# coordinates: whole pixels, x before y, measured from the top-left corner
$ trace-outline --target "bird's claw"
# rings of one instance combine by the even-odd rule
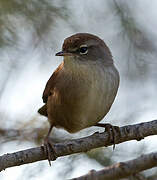
[[[46,154],[50,167],[51,165],[51,161],[56,160],[57,156],[57,154],[55,150],[53,142],[48,138],[45,138],[43,148],[45,154]]]
[[[115,149],[115,145],[117,140],[116,138],[117,132],[120,133],[120,128],[117,126],[113,126],[110,124],[104,124],[105,126],[105,132],[108,132],[109,136],[109,141],[112,142],[113,142],[113,151]]]
[[[120,134],[120,128],[117,126],[113,126],[110,124],[97,123],[95,126],[102,127],[106,128],[105,129],[105,133],[106,131],[109,135],[109,139],[108,137],[109,141],[109,142],[113,143],[113,151],[115,149],[115,145],[117,141],[116,136],[118,131],[119,136]]]

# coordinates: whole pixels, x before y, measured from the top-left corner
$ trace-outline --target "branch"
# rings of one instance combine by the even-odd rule
[[[140,157],[133,160],[128,161],[124,162],[121,162],[111,166],[109,166],[99,171],[92,170],[87,174],[83,176],[76,178],[70,180],[91,180],[95,179],[100,180],[109,180],[114,179],[118,180],[118,179],[127,177],[131,175],[153,167],[157,166],[157,151],[156,153],[152,153],[145,155],[140,156]]]
[[[147,177],[146,177],[142,174],[140,173],[136,173],[138,174],[132,174],[131,176],[121,179],[124,180],[148,180]]]
[[[78,139],[70,140],[60,143],[58,143],[54,144],[54,149],[56,153],[57,157],[59,157],[82,152],[86,152],[92,149],[105,146],[109,146],[113,144],[110,140],[109,136],[107,132],[99,133],[97,132],[92,135],[87,137],[86,137]],[[47,159],[47,157],[44,153],[42,145],[41,147],[38,147],[25,150],[13,153],[7,154],[0,156],[0,171],[1,171],[9,167],[17,166],[29,163],[31,163]],[[132,125],[124,126],[120,128],[120,134],[118,133],[116,134],[115,143],[118,144],[126,141],[135,140],[140,140],[144,138],[145,137],[152,135],[157,135],[157,120],[153,120],[155,121],[148,122]]]

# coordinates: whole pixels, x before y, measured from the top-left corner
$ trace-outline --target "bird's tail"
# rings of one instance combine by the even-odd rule
[[[45,105],[41,107],[38,111],[38,113],[42,115],[47,117],[48,116],[47,111],[47,105],[45,103]]]

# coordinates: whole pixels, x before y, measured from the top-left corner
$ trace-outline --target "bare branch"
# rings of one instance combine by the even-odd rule
[[[54,149],[56,153],[57,157],[59,157],[82,152],[86,152],[92,149],[100,147],[112,145],[113,144],[110,140],[107,132],[101,133],[97,132],[90,136],[78,139],[70,140],[60,143],[58,143],[54,144]],[[42,146],[25,150],[13,153],[7,154],[0,156],[0,171],[1,171],[9,167],[17,166],[25,164],[43,160],[47,159],[46,155],[44,153]],[[120,128],[120,133],[117,133],[115,141],[116,145],[117,144],[127,141],[134,140],[140,140],[144,138],[145,137],[152,135],[157,135],[157,120],[153,120],[155,121],[148,122],[132,125],[124,126]]]
[[[134,174],[128,177],[120,179],[123,180],[148,180],[143,174],[139,173],[135,174]]]
[[[100,180],[109,180],[117,178],[115,179],[117,180],[121,178],[127,177],[131,175],[153,167],[157,166],[157,151],[156,153],[152,153],[145,155],[140,156],[140,157],[133,160],[128,161],[124,162],[121,162],[111,166],[109,166],[99,171],[92,170],[87,174],[83,176],[76,178],[70,180],[91,180],[95,179]]]

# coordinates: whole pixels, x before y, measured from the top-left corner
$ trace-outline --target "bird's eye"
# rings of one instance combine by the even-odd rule
[[[87,54],[88,50],[87,45],[84,45],[80,46],[80,50],[79,48],[80,54]]]

